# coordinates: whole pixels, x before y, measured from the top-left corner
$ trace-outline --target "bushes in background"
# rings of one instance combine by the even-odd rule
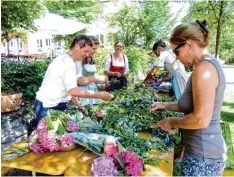
[[[31,101],[35,99],[35,94],[40,86],[44,76],[46,70],[50,62],[48,59],[44,61],[29,62],[15,63],[6,61],[2,61],[1,64],[1,92],[4,94],[22,92],[24,97],[25,101]]]

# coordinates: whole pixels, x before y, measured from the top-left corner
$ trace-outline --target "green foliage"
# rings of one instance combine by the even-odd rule
[[[143,83],[130,85],[127,90],[122,90],[113,92],[115,99],[107,103],[101,103],[94,107],[89,107],[89,114],[92,118],[96,119],[96,113],[103,111],[104,113],[104,118],[100,122],[101,127],[100,132],[106,134],[121,138],[119,139],[120,143],[127,149],[132,151],[136,153],[143,159],[146,164],[154,165],[158,163],[158,158],[148,153],[150,149],[151,150],[160,150],[163,152],[167,151],[167,146],[161,139],[157,138],[153,138],[152,140],[148,140],[144,138],[138,137],[137,133],[140,132],[149,130],[153,124],[166,117],[170,117],[171,116],[176,117],[181,115],[179,114],[166,111],[161,113],[160,111],[149,114],[149,109],[151,105],[154,101],[161,101],[168,102],[173,101],[173,98],[167,97],[154,97],[152,90],[146,88]]]
[[[35,94],[40,86],[42,82],[45,72],[50,61],[42,62],[38,61],[34,62],[27,62],[16,64],[18,63],[6,62],[2,61],[1,64],[1,80],[3,81],[1,85],[1,89],[3,93],[11,93],[22,92],[23,96],[26,101],[31,101],[35,98]]]
[[[31,1],[1,1],[1,26],[2,30],[11,30],[15,29],[20,28],[27,30],[34,30],[36,29],[34,25],[34,19],[39,18],[41,14],[45,9],[41,0],[33,0]]]
[[[95,55],[95,62],[97,69],[97,73],[101,75],[103,75],[104,71],[105,63],[105,58],[109,55],[113,53],[113,50],[111,49],[99,48],[101,49],[98,49]]]
[[[223,14],[224,15],[220,16],[221,1],[208,1],[208,3],[205,1],[192,1],[191,4],[188,15],[183,18],[184,23],[185,22],[189,21],[193,21],[197,19],[203,20],[207,20],[209,28],[211,33],[210,48],[211,53],[215,53],[215,46],[218,40],[217,39],[217,34],[219,33],[218,28],[218,23],[220,20],[221,30],[220,47],[219,52],[218,52],[221,59],[226,59],[230,61],[228,62],[234,62],[233,48],[234,44],[234,2],[232,1],[223,1],[223,10]]]
[[[89,23],[93,20],[96,19],[97,15],[101,13],[103,9],[103,5],[100,1],[100,0],[79,1],[75,0],[69,0],[57,1],[45,0],[44,3],[47,8],[48,8],[49,12],[61,15],[67,18],[74,18],[84,23]]]
[[[138,74],[138,73],[140,70],[145,74],[149,71],[150,67],[149,69],[150,65],[149,64],[154,62],[155,58],[151,55],[149,55],[150,51],[142,48],[140,47],[130,46],[125,49],[125,54],[127,55],[129,62],[129,68],[131,73]]]
[[[107,19],[110,23],[110,27],[112,27],[115,31],[110,33],[109,36],[110,41],[113,43],[117,40],[123,41],[126,46],[135,45],[139,45],[148,47],[150,44],[159,39],[166,39],[175,21],[172,17],[170,12],[170,8],[168,5],[168,1],[154,1],[146,0],[144,4],[142,4],[142,9],[138,6],[137,6],[135,2],[130,6],[125,5],[125,7],[116,13],[111,16],[107,17]]]

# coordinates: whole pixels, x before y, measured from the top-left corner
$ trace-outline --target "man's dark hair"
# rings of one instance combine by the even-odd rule
[[[95,36],[91,35],[88,37],[92,40],[93,44],[98,45],[100,45],[99,39]]]
[[[86,35],[78,35],[78,36],[74,38],[71,45],[71,49],[77,44],[79,44],[80,48],[82,48],[86,46],[87,45],[91,46],[92,47],[93,47],[93,43],[91,39]]]
[[[156,42],[155,43],[153,46],[153,50],[154,52],[157,48],[159,46],[163,48],[166,48],[166,44],[163,40],[159,40]]]

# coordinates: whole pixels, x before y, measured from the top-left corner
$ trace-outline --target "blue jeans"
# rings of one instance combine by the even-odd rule
[[[55,110],[66,111],[68,109],[67,102],[61,103],[60,103],[57,105],[53,107],[43,107],[43,103],[40,101],[36,99],[35,98],[34,106],[35,108],[36,118],[33,118],[30,122],[28,130],[28,137],[31,133],[31,132],[37,128],[37,125],[40,119],[45,117],[47,114],[48,110],[53,109],[51,110]]]

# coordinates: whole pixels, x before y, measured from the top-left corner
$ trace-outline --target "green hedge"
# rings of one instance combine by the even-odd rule
[[[22,92],[24,97],[25,101],[31,101],[35,99],[35,94],[40,86],[44,76],[46,70],[50,62],[48,59],[44,61],[29,62],[15,63],[6,61],[2,61],[1,64],[1,92],[4,94]]]

